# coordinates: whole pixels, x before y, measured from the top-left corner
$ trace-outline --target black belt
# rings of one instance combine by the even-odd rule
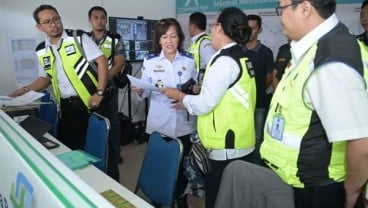
[[[72,96],[68,98],[63,98],[61,99],[61,103],[71,103],[78,102],[82,102],[81,98],[78,96]]]

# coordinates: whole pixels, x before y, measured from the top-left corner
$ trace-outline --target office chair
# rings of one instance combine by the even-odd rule
[[[45,90],[46,91],[42,91],[46,94],[42,97],[41,98],[41,102],[44,102],[44,104],[41,104],[39,108],[38,117],[39,119],[49,123],[52,124],[52,127],[48,132],[55,137],[56,137],[57,133],[57,127],[58,113],[57,104],[52,100],[49,92]]]
[[[107,171],[108,148],[108,139],[110,127],[110,123],[108,119],[96,113],[91,113],[89,120],[87,131],[85,144],[84,149],[84,151],[92,155],[102,160],[93,164],[102,171],[105,172]]]
[[[163,138],[159,133],[155,132],[150,135],[150,136],[145,154],[139,175],[136,187],[134,192],[137,193],[139,189],[151,202],[153,204],[174,207],[176,186],[176,182],[180,161],[181,161],[183,148],[180,140],[169,138]]]

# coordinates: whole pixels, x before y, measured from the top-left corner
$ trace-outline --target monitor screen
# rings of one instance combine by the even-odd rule
[[[109,17],[109,29],[111,32],[120,34],[123,40],[124,45],[126,52],[126,56],[127,60],[134,61],[143,61],[145,56],[152,49],[154,26],[157,20],[138,19],[118,17]]]

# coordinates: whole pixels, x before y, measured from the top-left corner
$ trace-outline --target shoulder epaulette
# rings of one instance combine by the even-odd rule
[[[35,50],[37,51],[41,49],[44,49],[45,47],[45,41],[44,41],[40,43],[39,43],[36,48]]]
[[[148,60],[153,58],[158,57],[158,54],[153,52],[152,53],[148,53],[146,56],[147,61]]]
[[[182,54],[180,55],[193,59],[193,54],[189,52],[185,51],[179,53]]]

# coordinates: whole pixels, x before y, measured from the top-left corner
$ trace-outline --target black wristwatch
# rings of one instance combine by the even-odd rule
[[[96,93],[98,96],[103,96],[104,94],[104,90],[100,89],[98,89],[97,88]]]

